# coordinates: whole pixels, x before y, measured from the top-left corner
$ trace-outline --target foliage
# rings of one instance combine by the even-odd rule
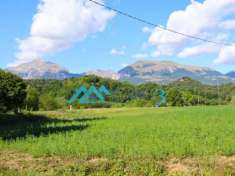
[[[33,111],[38,110],[39,108],[39,96],[37,91],[36,88],[33,87],[29,85],[27,88],[27,94],[25,103],[26,107],[26,110]]]
[[[66,102],[64,98],[59,97],[55,97],[55,98],[52,96],[48,94],[49,95],[43,95],[41,96],[39,101],[40,103],[40,109],[48,111],[51,110],[55,110],[63,108],[66,104]]]
[[[11,111],[18,112],[19,108],[21,108],[23,105],[25,100],[26,94],[26,85],[21,78],[18,77],[10,73],[0,70],[0,112],[4,112]]]
[[[235,86],[232,84],[218,86],[214,86],[204,85],[197,81],[195,81],[189,78],[183,78],[168,85],[159,85],[155,83],[147,83],[139,85],[133,85],[129,83],[106,79],[104,79],[93,75],[89,76],[85,76],[80,78],[74,78],[58,81],[60,80],[28,80],[27,84],[36,89],[38,93],[41,97],[40,109],[48,109],[45,101],[49,104],[50,110],[67,107],[66,102],[73,94],[74,90],[82,85],[88,87],[94,84],[97,88],[104,84],[112,93],[112,97],[106,97],[107,101],[109,105],[105,104],[80,106],[77,101],[74,103],[74,107],[86,108],[109,107],[121,107],[125,106],[130,107],[147,107],[151,106],[154,107],[159,101],[159,90],[162,89],[167,92],[167,106],[184,106],[207,105],[229,104],[231,101],[234,94],[235,96]]]
[[[182,92],[181,92],[176,88],[170,88],[168,91],[167,97],[168,97],[167,101],[168,100],[170,106],[183,106],[185,102],[183,97]]]

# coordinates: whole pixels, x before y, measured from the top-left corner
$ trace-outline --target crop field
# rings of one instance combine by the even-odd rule
[[[0,115],[0,175],[69,175],[165,175],[231,175],[235,174],[235,106],[208,106],[206,107],[162,108],[138,108],[96,109],[72,111],[39,112],[26,115]]]

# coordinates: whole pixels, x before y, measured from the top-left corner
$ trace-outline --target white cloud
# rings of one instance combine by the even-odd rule
[[[235,64],[235,45],[233,46],[226,46],[221,49],[219,53],[218,57],[215,61],[216,64]]]
[[[120,65],[123,67],[126,67],[130,64],[124,63]]]
[[[159,51],[154,51],[156,52],[151,53],[151,57],[159,57],[161,55]]]
[[[105,30],[107,22],[116,14],[112,12],[85,0],[40,0],[37,12],[34,16],[29,37],[19,41],[19,51],[16,55],[17,59],[15,63],[19,63],[28,61],[37,58],[41,57],[45,54],[51,53],[63,50],[72,46],[76,42],[84,39],[88,36]],[[97,1],[103,2],[103,0],[99,0]]]
[[[235,20],[231,19],[231,15],[235,13],[235,0],[217,0],[215,3],[215,0],[206,0],[202,3],[192,0],[191,2],[184,10],[179,11],[175,11],[170,15],[167,23],[166,28],[190,35],[196,36],[207,39],[212,40],[216,40],[221,42],[228,39],[221,36],[229,36],[231,29],[235,29]],[[189,56],[195,56],[199,54],[215,53],[216,51],[218,54],[221,47],[215,47],[203,48],[203,44],[201,42],[173,33],[157,28],[156,27],[149,37],[149,43],[156,47],[156,51],[162,55],[172,55],[176,54],[182,57]]]
[[[111,55],[120,56],[125,55],[125,52],[126,46],[122,46],[120,49],[116,49],[116,48],[111,49],[110,53]]]
[[[110,53],[112,55],[120,56],[125,54],[125,51],[116,49],[115,48],[111,50]]]
[[[203,45],[198,45],[190,48],[190,47],[182,49],[184,50],[182,51],[177,55],[180,57],[191,57],[201,55],[213,53],[217,53],[220,48],[221,47],[215,46],[217,45],[205,44],[201,44]]]
[[[142,32],[146,33],[150,33],[153,32],[153,29],[148,27],[143,27],[142,30]]]
[[[220,27],[228,30],[235,29],[235,20],[228,20],[221,22]]]

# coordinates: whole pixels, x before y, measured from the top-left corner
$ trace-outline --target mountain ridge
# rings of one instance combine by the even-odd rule
[[[127,81],[132,83],[137,84],[148,82],[153,82],[163,84],[168,84],[173,82],[181,78],[186,77],[199,81],[205,84],[209,84],[213,85],[218,84],[223,84],[233,82],[235,82],[235,79],[229,76],[207,67],[180,64],[170,61],[162,61],[144,60],[140,60],[132,64],[125,67],[117,72],[110,70],[100,70],[102,69],[93,70],[79,74],[70,73],[67,69],[57,64],[50,62],[45,61],[41,59],[37,59],[27,63],[25,63],[15,67],[10,67],[5,69],[25,79],[57,79],[61,80],[76,77],[80,77],[86,75],[95,75],[100,77],[107,78],[115,80]]]
[[[235,71],[231,71],[227,73],[226,76],[228,76],[232,78],[235,78]]]
[[[68,70],[61,66],[52,62],[45,61],[42,59],[36,59],[27,63],[24,63],[20,65],[12,67],[8,67],[6,70],[19,76],[23,78],[24,79],[56,79],[60,80],[68,78],[76,77],[80,77],[80,74],[74,74],[69,72]]]
[[[183,77],[189,77],[195,80],[197,80],[205,84],[213,84],[211,85],[219,84],[223,84],[227,83],[234,82],[234,79],[227,76],[217,71],[207,67],[203,67],[190,65],[179,64],[171,61],[160,61],[144,60],[140,60],[122,69],[118,72],[120,75],[121,79],[127,81],[138,84],[140,83],[149,82],[155,82],[163,84],[168,84]]]

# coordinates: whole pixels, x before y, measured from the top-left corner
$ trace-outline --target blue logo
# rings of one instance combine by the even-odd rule
[[[157,91],[160,98],[160,101],[155,105],[158,107],[160,107],[166,105],[167,101],[166,100],[166,92],[165,91],[161,89],[162,90],[159,90]]]
[[[68,104],[72,104],[76,101],[78,100],[79,102],[79,104],[90,104],[105,103],[105,96],[110,96],[112,95],[104,85],[103,85],[98,89],[93,85],[88,89],[84,86],[79,87],[81,88],[76,89],[72,97],[68,100]]]

